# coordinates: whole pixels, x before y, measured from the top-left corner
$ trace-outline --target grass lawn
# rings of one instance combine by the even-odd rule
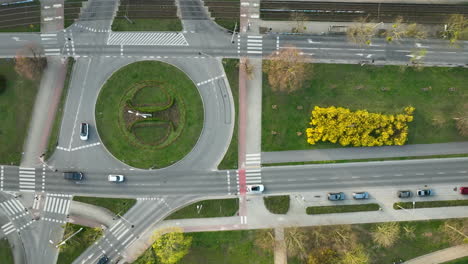
[[[116,214],[124,215],[136,202],[136,200],[134,199],[107,198],[93,197],[75,196],[74,195],[73,200],[98,206],[106,208]]]
[[[78,257],[94,242],[102,235],[102,230],[98,229],[91,228],[78,225],[67,223],[65,227],[64,236],[64,240],[70,236],[81,228],[84,229],[78,233],[67,241],[66,244],[60,247],[57,263],[64,264],[70,264]]]
[[[415,202],[415,208],[430,208],[441,207],[462,206],[468,206],[468,200],[446,200],[444,201],[431,201]],[[406,209],[413,209],[413,202],[398,202],[393,204],[393,208],[400,211],[401,207],[402,207]]]
[[[3,75],[7,81],[7,87],[0,95],[0,124],[0,140],[1,144],[0,153],[0,164],[13,164],[17,165],[21,162],[24,141],[29,127],[29,123],[40,81],[30,81],[20,76],[14,71],[14,59],[0,59],[0,75]]]
[[[238,19],[229,19],[215,18],[215,20],[214,20],[217,24],[226,29],[233,31],[236,24],[237,22],[236,32],[239,32],[240,23]]]
[[[380,206],[379,205],[374,203],[369,203],[371,204],[366,204],[346,205],[324,206],[315,206],[307,207],[306,209],[306,213],[309,214],[320,214],[341,213],[355,212],[364,211],[375,211],[379,210]]]
[[[69,86],[71,81],[72,71],[75,61],[73,58],[69,58],[68,61],[66,78],[64,82],[64,86],[56,114],[53,126],[49,138],[48,145],[45,158],[46,160],[51,157],[55,150],[58,143],[61,124],[63,116],[64,109],[64,105],[67,97],[68,91]]]
[[[8,241],[6,238],[4,238],[0,240],[0,257],[2,264],[14,264],[14,262],[12,250]]]
[[[263,80],[262,151],[294,150],[320,148],[341,147],[337,144],[325,143],[310,145],[306,142],[305,129],[309,126],[310,118],[310,113],[314,106],[326,107],[331,106],[341,106],[352,110],[365,109],[371,112],[376,112],[388,114],[401,113],[404,107],[410,105],[415,106],[414,121],[409,124],[408,144],[462,141],[468,139],[459,136],[453,119],[461,109],[466,102],[468,87],[468,69],[458,68],[450,68],[428,67],[419,72],[409,67],[402,73],[399,66],[386,66],[382,67],[351,65],[321,64],[314,64],[313,70],[310,74],[311,80],[305,82],[302,88],[289,94],[272,92],[265,74]],[[304,133],[298,137],[297,132]],[[429,88],[425,92],[422,88]]]
[[[96,121],[99,134],[106,148],[117,158],[129,165],[140,168],[160,168],[168,166],[178,161],[191,151],[198,139],[202,130],[204,115],[202,101],[197,89],[192,81],[182,71],[171,65],[156,61],[146,61],[133,63],[122,68],[110,77],[100,92],[96,106]],[[175,131],[169,139],[165,140],[164,145],[155,146],[141,143],[128,130],[122,116],[129,115],[124,109],[126,92],[136,84],[143,81],[151,81],[160,82],[165,89],[171,92],[175,99],[175,104],[178,110],[176,115],[179,120]],[[170,113],[162,118],[166,121],[173,120],[174,116]]]
[[[284,195],[280,196],[272,196],[264,197],[264,202],[265,206],[271,213],[278,214],[285,214],[288,212],[290,205],[290,196],[288,195]]]
[[[182,22],[178,19],[130,19],[135,23],[131,23],[124,18],[115,18],[112,25],[112,30],[115,31],[182,31]]]
[[[187,236],[191,236],[193,238],[191,248],[188,254],[177,264],[237,264],[241,263],[256,264],[269,264],[273,263],[273,255],[255,247],[254,240],[258,231],[254,230],[244,230],[240,231],[209,232],[191,233],[186,233]],[[151,259],[152,252],[152,248],[150,248],[133,264],[146,264],[145,260]]]
[[[462,257],[464,258],[460,258],[452,261],[441,263],[444,264],[468,264],[468,257]]]
[[[235,109],[235,118],[234,129],[232,139],[228,149],[223,159],[217,168],[221,170],[226,169],[237,169],[238,165],[238,114],[239,92],[239,86],[238,88],[239,76],[238,59],[223,59],[222,61],[226,75],[229,81],[229,83],[233,97]]]
[[[226,199],[206,200],[194,203],[178,210],[165,218],[165,220],[176,219],[198,218],[221,217],[234,216],[239,209],[239,201],[236,197],[235,199]],[[197,206],[201,206],[201,209],[197,210]]]

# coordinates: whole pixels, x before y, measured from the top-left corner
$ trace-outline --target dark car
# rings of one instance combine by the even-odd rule
[[[340,193],[328,193],[328,200],[333,201],[344,200],[345,198],[345,194],[342,192],[338,192]]]
[[[433,190],[429,189],[422,189],[417,191],[417,195],[422,197],[427,196],[432,196],[434,194]]]
[[[109,262],[109,258],[105,255],[101,257],[97,263],[98,264],[105,264]]]
[[[63,175],[64,175],[64,179],[71,180],[79,181],[83,179],[84,176],[82,172],[64,172]]]
[[[412,192],[409,190],[401,190],[403,191],[398,191],[397,195],[398,195],[399,198],[408,198],[412,197]]]
[[[459,191],[460,189],[460,194],[464,195],[468,195],[468,187],[460,187]]]

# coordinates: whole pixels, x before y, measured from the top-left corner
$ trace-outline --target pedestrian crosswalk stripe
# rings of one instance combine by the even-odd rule
[[[44,207],[44,211],[47,212],[55,213],[60,214],[68,214],[69,209],[71,201],[67,198],[63,198],[47,196],[46,199]]]
[[[10,222],[6,224],[1,227],[3,232],[4,232],[6,236],[7,235],[16,230],[16,229],[12,222]]]
[[[187,41],[182,33],[166,32],[110,32],[107,42],[107,45],[144,45],[167,46],[187,46],[189,45]]]

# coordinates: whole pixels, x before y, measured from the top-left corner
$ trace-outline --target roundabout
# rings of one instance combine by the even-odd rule
[[[143,61],[129,64],[112,74],[100,91],[97,101],[95,110],[96,126],[100,137],[107,150],[115,157],[121,161],[133,167],[148,169],[164,168],[182,159],[192,150],[200,136],[203,126],[204,116],[202,100],[194,83],[179,69],[166,63],[157,61]]]

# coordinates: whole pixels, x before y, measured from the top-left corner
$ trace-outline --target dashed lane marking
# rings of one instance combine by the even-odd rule
[[[226,77],[225,76],[224,74],[219,76],[218,76],[207,80],[202,82],[197,83],[197,86],[200,86],[216,80],[222,78]]]

